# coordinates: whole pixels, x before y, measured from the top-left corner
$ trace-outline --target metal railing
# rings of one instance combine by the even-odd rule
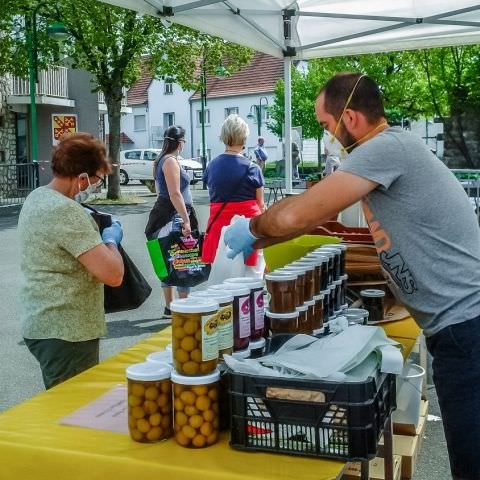
[[[39,71],[38,78],[38,82],[36,86],[36,95],[43,96],[48,96],[60,98],[68,98],[68,68],[64,67],[51,67],[46,70]],[[29,80],[27,79],[16,77],[10,77],[11,94],[15,96],[28,96],[30,93]]]
[[[450,169],[455,176],[460,182],[465,191],[469,198],[472,206],[475,210],[476,216],[480,224],[480,170],[470,169]]]
[[[29,193],[39,186],[39,168],[38,163],[18,163],[16,164],[0,164],[0,206],[21,205]]]
[[[121,103],[122,107],[124,107],[128,106],[128,102],[127,95],[128,89],[124,87],[122,90],[123,95]],[[99,91],[98,94],[98,103],[101,104],[105,104],[105,97],[103,92]]]

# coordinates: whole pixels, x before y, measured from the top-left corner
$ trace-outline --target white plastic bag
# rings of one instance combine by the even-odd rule
[[[233,259],[228,258],[227,255],[228,248],[225,244],[224,239],[225,232],[228,227],[223,227],[221,233],[214,262],[213,262],[207,286],[216,285],[222,283],[229,278],[240,277],[246,277],[246,267],[243,260],[243,255],[239,254]],[[232,223],[239,217],[234,217],[231,222]]]

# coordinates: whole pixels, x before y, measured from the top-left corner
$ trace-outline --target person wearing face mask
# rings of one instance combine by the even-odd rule
[[[76,133],[66,137],[55,147],[51,163],[53,178],[47,186],[39,187],[28,196],[21,210],[18,223],[18,232],[22,274],[23,324],[22,333],[27,346],[40,365],[45,386],[48,389],[97,364],[99,360],[99,338],[106,334],[103,285],[120,286],[124,272],[123,260],[117,249],[122,237],[122,228],[118,220],[113,220],[112,226],[104,229],[101,236],[96,224],[80,203],[85,200],[94,187],[102,183],[105,176],[110,170],[104,145],[88,133]]]
[[[190,179],[188,174],[178,161],[178,157],[182,151],[185,144],[185,130],[179,126],[171,126],[165,131],[162,150],[155,162],[153,168],[153,175],[158,196],[155,205],[150,213],[145,232],[147,240],[158,238],[164,235],[165,227],[169,225],[173,228],[181,228],[183,235],[187,237],[191,235],[192,230],[198,230],[198,223],[195,211],[193,207],[193,201],[190,189]],[[171,318],[170,304],[173,299],[173,286],[162,281],[162,285],[165,301],[164,318]],[[190,289],[186,287],[177,286],[178,297],[183,298],[188,296]]]
[[[247,124],[240,116],[233,114],[227,117],[222,126],[220,138],[225,145],[225,152],[213,159],[208,165],[204,175],[204,180],[208,186],[210,201],[210,214],[207,224],[205,241],[203,247],[202,258],[205,263],[213,263],[215,259],[222,228],[230,224],[232,218],[236,215],[242,215],[248,218],[259,214],[265,209],[264,202],[264,180],[260,167],[242,155],[243,149],[249,134],[249,129]],[[263,259],[256,252],[244,261],[248,267],[252,267],[250,273],[255,276],[257,271],[263,273]]]
[[[433,377],[438,396],[449,454],[452,474],[455,479],[480,480],[480,464],[477,458],[477,451],[480,444],[480,361],[480,231],[474,211],[461,185],[443,163],[433,155],[421,138],[398,127],[390,127],[387,123],[379,89],[375,82],[367,76],[356,73],[342,73],[335,76],[323,87],[316,101],[316,117],[325,130],[325,139],[328,151],[343,160],[338,170],[301,195],[276,203],[262,215],[237,223],[226,232],[225,239],[233,255],[242,252],[248,255],[252,250],[306,233],[355,202],[360,200],[387,280],[393,293],[404,304],[426,335],[428,348],[433,357]]]

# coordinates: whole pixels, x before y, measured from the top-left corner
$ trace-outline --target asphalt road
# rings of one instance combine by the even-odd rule
[[[16,228],[17,222],[17,214],[0,216],[0,304],[2,333],[0,337],[0,411],[5,410],[35,395],[44,389],[38,364],[30,354],[22,341],[20,319],[21,304],[19,299],[20,277],[18,244]],[[151,296],[140,308],[134,311],[107,315],[108,334],[101,342],[101,359],[107,358],[136,343],[141,339],[165,327],[168,323],[160,319],[164,306],[160,285],[152,270],[145,248],[144,229],[154,197],[145,197],[146,204],[98,208],[119,216],[124,228],[124,247],[148,280],[153,289]],[[448,467],[448,458],[438,405],[434,389],[430,387],[429,394],[431,421],[428,421],[423,446],[419,456],[414,480],[447,480],[451,478]],[[204,227],[208,212],[208,199],[198,185],[194,192],[195,203],[200,222]],[[134,184],[124,188],[134,194],[145,194],[146,188]]]

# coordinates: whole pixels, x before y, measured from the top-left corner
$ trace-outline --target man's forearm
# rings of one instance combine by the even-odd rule
[[[294,238],[308,231],[315,226],[316,221],[311,219],[311,215],[299,215],[298,212],[302,209],[301,204],[304,202],[301,196],[284,199],[266,210],[262,215],[251,218],[250,227],[253,235],[260,239],[288,239]]]

